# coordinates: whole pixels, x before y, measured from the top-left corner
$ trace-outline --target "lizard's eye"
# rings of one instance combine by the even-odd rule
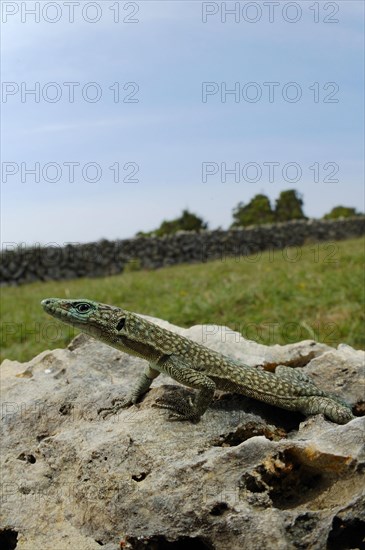
[[[89,311],[90,309],[90,305],[86,303],[81,303],[77,305],[76,308],[79,313],[84,313]]]

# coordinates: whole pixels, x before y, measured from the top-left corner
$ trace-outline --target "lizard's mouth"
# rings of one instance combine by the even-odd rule
[[[62,307],[60,303],[56,300],[51,298],[52,299],[46,299],[41,301],[41,305],[46,313],[55,318],[61,320],[66,323],[71,321],[72,314],[66,309]]]
[[[43,308],[46,312],[51,314],[56,313],[57,310],[60,314],[60,315],[64,312],[66,315],[66,310],[62,309],[59,304],[59,303],[56,299],[52,298],[48,298],[41,301],[41,304]]]

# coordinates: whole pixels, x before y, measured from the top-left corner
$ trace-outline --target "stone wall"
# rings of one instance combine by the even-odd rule
[[[0,267],[0,285],[27,283],[37,281],[71,279],[81,277],[96,277],[121,273],[128,265],[128,269],[153,269],[174,264],[204,262],[214,259],[223,259],[230,256],[240,257],[266,250],[284,249],[289,246],[300,246],[308,242],[329,241],[340,240],[360,236],[365,233],[365,217],[359,217],[335,220],[295,220],[290,222],[249,227],[242,229],[206,231],[199,234],[191,232],[184,232],[161,238],[142,237],[113,241],[104,240],[86,244],[73,244],[45,246],[25,247],[11,243],[4,243]]]

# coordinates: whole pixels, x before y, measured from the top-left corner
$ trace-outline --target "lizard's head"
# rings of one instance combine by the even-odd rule
[[[84,323],[88,323],[93,316],[98,312],[100,304],[97,303],[90,300],[82,299],[73,299],[73,300],[54,298],[50,298],[42,300],[41,304],[45,311],[51,315],[65,322],[69,319],[75,322]]]
[[[118,308],[104,304],[85,299],[70,299],[49,298],[42,300],[41,304],[44,310],[52,316],[62,321],[78,328],[84,332],[104,340],[106,335],[111,333],[114,328],[120,330],[124,325],[124,311]]]

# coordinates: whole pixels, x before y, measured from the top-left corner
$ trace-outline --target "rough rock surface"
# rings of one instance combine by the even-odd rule
[[[26,364],[5,360],[1,366],[2,386],[2,508],[0,530],[0,548],[26,550],[84,550],[129,548],[137,550],[196,549],[321,549],[335,550],[365,547],[365,481],[364,418],[357,418],[346,425],[335,425],[320,415],[305,419],[302,415],[279,409],[242,396],[220,394],[198,424],[166,421],[167,412],[151,407],[157,397],[172,390],[185,395],[190,391],[161,374],[141,403],[103,421],[97,414],[97,409],[110,403],[110,398],[125,394],[143,367],[143,361],[121,353],[81,334],[65,349],[45,351]],[[337,350],[310,340],[286,346],[262,346],[222,327],[195,327],[185,330],[155,319],[159,324],[251,365],[260,365],[272,370],[278,362],[302,369],[316,379],[318,385],[342,396],[352,405],[355,414],[363,414],[364,402],[365,353],[341,344]]]

